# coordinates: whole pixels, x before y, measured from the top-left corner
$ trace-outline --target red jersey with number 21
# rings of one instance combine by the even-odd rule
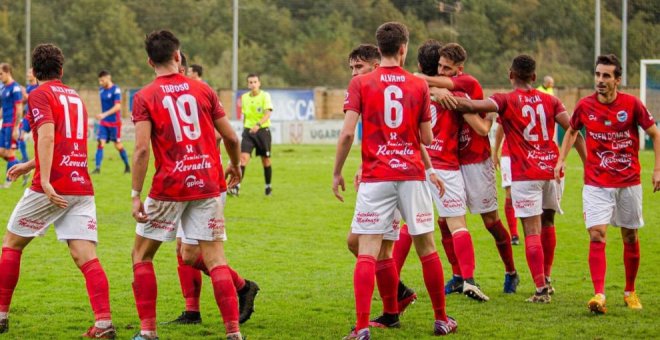
[[[600,187],[625,187],[640,184],[640,165],[638,156],[639,146],[639,138],[638,125],[645,130],[655,124],[654,119],[638,98],[619,91],[615,100],[609,104],[604,104],[599,102],[596,94],[583,98],[578,102],[570,122],[572,128],[579,131],[583,126],[586,131],[587,162],[584,166],[584,176],[585,184]]]
[[[207,85],[202,82],[191,80],[180,74],[171,74],[158,77],[151,83],[138,92],[134,97],[132,117],[133,122],[148,121],[152,123],[151,141],[155,160],[156,171],[149,196],[154,199],[166,201],[188,201],[216,197],[226,190],[219,151],[216,145],[214,121],[226,115],[215,92]]]
[[[362,115],[363,129],[362,154],[363,169],[361,178],[365,182],[420,180],[425,180],[425,169],[421,158],[420,141],[420,123],[430,121],[430,98],[428,86],[425,81],[398,67],[380,67],[370,73],[352,78],[344,101],[344,111],[354,111]]]
[[[517,89],[506,94],[498,93],[491,96],[490,100],[496,103],[508,144],[511,161],[511,176],[513,181],[544,180],[550,180],[554,178],[554,170],[558,157],[558,146],[554,141],[555,119],[556,115],[566,112],[564,105],[554,96],[533,89],[527,90]]]
[[[39,129],[44,123],[54,123],[54,144],[50,182],[57,193],[61,195],[72,195],[91,196],[94,192],[87,168],[87,111],[77,92],[58,80],[44,83],[31,92],[28,101],[29,110],[27,117],[32,128],[35,145],[35,152],[36,168],[31,190],[42,193],[39,154],[37,146],[40,138]]]

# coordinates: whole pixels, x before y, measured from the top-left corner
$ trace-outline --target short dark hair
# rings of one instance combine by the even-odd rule
[[[256,73],[251,73],[245,78],[247,79],[251,78],[255,78],[260,79],[258,74]]]
[[[7,63],[2,63],[0,64],[0,68],[3,72],[7,73],[12,74],[12,66]]]
[[[183,52],[181,51],[180,50],[181,61],[181,65],[186,68],[186,72],[187,72],[187,68],[188,66],[187,62],[187,58]]]
[[[616,55],[612,54],[608,54],[606,55],[602,55],[598,56],[596,62],[596,66],[600,64],[605,65],[611,65],[615,66],[614,73],[614,74],[616,78],[620,78],[622,75],[622,67],[620,61]]]
[[[111,75],[109,71],[105,70],[103,70],[98,73],[98,78],[105,77],[105,76],[109,76]]]
[[[396,22],[388,22],[381,25],[376,32],[376,38],[381,55],[387,57],[391,57],[396,55],[400,47],[408,42],[409,34],[407,27],[404,24]]]
[[[535,60],[531,56],[522,54],[514,58],[510,69],[514,76],[519,79],[526,82],[531,82],[532,78],[535,73],[536,65]]]
[[[448,59],[456,63],[464,63],[467,59],[467,53],[465,49],[460,45],[456,43],[448,43],[441,48],[440,52],[440,56]]]
[[[348,59],[349,62],[353,60],[361,60],[367,62],[380,62],[381,57],[380,53],[375,45],[371,44],[361,44],[350,52]]]
[[[197,64],[192,64],[191,67],[193,72],[197,73],[200,77],[203,75],[203,67],[201,65]]]
[[[156,64],[163,64],[169,62],[172,58],[173,53],[180,49],[180,42],[176,36],[171,32],[167,30],[158,30],[160,31],[155,31],[148,34],[145,39],[145,49],[150,59]]]
[[[33,74],[39,80],[48,80],[61,78],[64,61],[64,56],[60,48],[53,44],[48,43],[46,44],[40,44],[34,48],[31,58],[32,62]]]
[[[418,48],[418,53],[417,60],[421,67],[421,72],[426,75],[431,76],[436,76],[438,73],[438,69],[440,53],[439,53],[442,46],[440,42],[436,40],[432,39],[428,40]]]

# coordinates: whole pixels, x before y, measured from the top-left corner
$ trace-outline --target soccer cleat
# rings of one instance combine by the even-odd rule
[[[503,292],[509,294],[516,293],[516,290],[518,285],[520,281],[519,275],[515,272],[512,274],[506,273],[505,276],[504,287]]]
[[[245,280],[245,287],[238,293],[239,303],[239,323],[242,324],[250,319],[251,316],[254,311],[254,301],[260,289],[257,283],[249,280]]]
[[[520,244],[519,237],[518,235],[513,235],[511,238],[511,244],[514,245],[518,245]]]
[[[233,186],[235,187],[232,187],[227,190],[227,194],[229,194],[231,196],[239,197],[239,187],[237,186]]]
[[[272,188],[270,187],[266,187],[265,190],[265,195],[267,196],[271,196],[272,192]]]
[[[484,294],[480,289],[479,286],[475,283],[474,279],[467,279],[469,280],[464,280],[463,285],[463,294],[470,298],[480,302],[484,302],[489,301],[489,297]]]
[[[553,295],[555,292],[555,290],[553,286],[552,285],[552,281],[550,277],[545,277],[545,280],[546,286],[548,289],[549,295]]]
[[[4,318],[6,319],[0,319],[0,334],[8,332],[9,328],[9,323],[8,318]]]
[[[457,329],[457,322],[452,317],[448,317],[448,321],[447,322],[440,320],[435,320],[434,327],[434,335],[441,336],[447,335],[451,333],[455,333]]]
[[[400,283],[403,287],[403,289],[400,289],[397,298],[399,314],[403,314],[407,307],[412,304],[416,301],[417,297],[416,293],[411,289]]]
[[[82,334],[82,337],[86,338],[101,339],[116,339],[116,331],[113,325],[106,328],[97,328],[95,325],[89,328],[86,333]]]
[[[241,336],[243,335],[239,332],[235,333],[227,334],[226,339],[229,340],[243,340],[248,338],[243,336]]]
[[[343,338],[343,340],[354,340],[352,339],[359,340],[369,340],[371,339],[370,335],[370,331],[368,327],[363,329],[359,331],[353,330],[348,335]]]
[[[160,323],[164,325],[173,324],[181,324],[179,325],[188,324],[200,324],[202,321],[200,312],[190,311],[184,311],[177,318],[171,321]]]
[[[0,185],[0,189],[9,189],[11,186],[12,182],[11,181],[8,181],[4,182],[4,183]]]
[[[544,287],[542,291],[540,292],[535,292],[531,297],[526,300],[527,302],[536,303],[550,303],[551,301],[551,297],[549,293],[548,287]]]
[[[369,326],[373,327],[382,328],[400,328],[399,315],[397,314],[393,314],[383,313],[383,314],[369,321]]]
[[[642,305],[639,298],[636,293],[636,292],[633,291],[627,296],[624,295],[624,302],[625,304],[629,309],[640,310],[642,309]]]
[[[131,170],[129,165],[126,165],[125,167],[124,174],[130,174]]]
[[[95,168],[92,172],[92,174],[100,174],[100,168]]]
[[[145,335],[142,335],[140,331],[139,331],[130,339],[133,340],[159,340],[159,337],[157,336],[153,336],[153,337]]]
[[[587,306],[592,313],[599,314],[605,314],[607,311],[606,305],[605,307],[606,298],[604,294],[597,294],[592,298],[590,299]]]
[[[463,291],[463,279],[459,276],[453,275],[451,279],[446,283],[445,288],[445,294],[458,293],[464,292]]]

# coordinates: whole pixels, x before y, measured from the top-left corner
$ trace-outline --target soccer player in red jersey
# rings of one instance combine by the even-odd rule
[[[132,253],[134,276],[133,288],[138,312],[141,322],[141,329],[133,339],[156,339],[156,309],[157,285],[152,260],[161,243],[175,239],[177,228],[180,223],[185,237],[199,242],[204,263],[211,276],[216,300],[222,315],[228,339],[242,339],[239,327],[238,303],[233,278],[235,274],[227,264],[223,242],[226,238],[223,210],[226,189],[219,152],[216,146],[214,129],[220,132],[232,163],[227,169],[230,175],[230,184],[236,184],[240,178],[238,138],[234,132],[214,91],[203,83],[191,80],[178,73],[178,64],[180,60],[179,41],[171,32],[163,30],[150,33],[144,41],[149,63],[154,69],[158,78],[135,94],[132,117],[136,127],[136,142],[132,182],[133,215],[137,222],[135,246]],[[154,152],[156,169],[149,196],[143,204],[140,197],[146,175],[150,153],[150,144]],[[185,258],[186,251],[182,251],[187,265],[198,259]]]
[[[640,100],[631,95],[618,91],[622,72],[621,64],[614,54],[598,56],[596,63],[594,77],[596,93],[583,98],[578,102],[563,141],[560,155],[555,170],[557,175],[563,170],[566,158],[580,130],[585,128],[587,155],[584,166],[583,209],[586,226],[590,237],[589,264],[595,295],[588,303],[588,308],[595,313],[606,313],[604,288],[606,268],[606,233],[608,224],[613,226],[620,227],[624,248],[623,260],[625,269],[626,282],[624,290],[624,302],[630,309],[641,309],[642,305],[635,291],[635,283],[640,261],[638,230],[644,224],[642,214],[642,191],[640,179],[640,165],[638,155],[640,126],[652,138],[655,155],[655,164],[652,177],[653,192],[660,191],[660,133],[655,124],[654,119]]]
[[[501,184],[505,191],[505,207],[504,205],[505,214],[511,237],[511,245],[519,245],[518,222],[515,216],[511,195],[511,160],[507,141],[504,135],[504,131],[500,122],[495,133],[495,142],[492,154],[493,163],[496,169],[499,168],[501,175]]]
[[[479,135],[468,123],[464,121],[459,138],[459,161],[467,195],[467,204],[471,213],[480,213],[485,226],[492,235],[505,268],[505,278],[503,288],[504,293],[515,293],[518,279],[512,252],[511,239],[498,216],[497,194],[495,174],[495,170],[491,157],[490,142],[488,136]],[[455,43],[444,45],[440,52],[438,76],[433,77],[421,75],[432,86],[445,89],[464,92],[472,99],[478,100],[483,99],[483,91],[477,79],[464,72],[464,64],[467,59],[467,53],[463,47]],[[467,228],[452,232],[448,228],[446,221],[438,220],[439,225],[442,232],[442,243],[448,258],[452,265],[453,277],[447,283],[445,287],[445,293],[462,292],[464,276],[472,277],[475,269],[474,249],[470,233]],[[435,94],[439,101],[443,101],[444,96]],[[450,92],[445,92],[445,96],[451,96]]]
[[[541,242],[542,229],[555,227],[544,224],[543,220],[548,219],[553,220],[556,212],[562,213],[560,203],[563,190],[563,178],[560,184],[553,180],[555,167],[558,156],[558,148],[553,139],[555,122],[565,128],[569,127],[569,117],[564,106],[557,98],[534,89],[532,85],[536,78],[535,69],[536,63],[530,56],[520,55],[513,60],[509,75],[514,90],[508,93],[496,93],[487,100],[471,100],[455,97],[458,104],[456,110],[467,112],[498,112],[509,143],[512,171],[512,182],[511,191],[516,217],[521,218],[525,235],[525,244],[527,261],[537,290],[527,301],[538,303],[550,303],[553,290],[548,281],[548,261],[551,265],[554,252],[554,246],[549,253]],[[581,154],[585,153],[582,142],[578,147],[582,147]]]
[[[338,144],[334,169],[333,191],[339,200],[344,201],[338,189],[346,190],[341,172],[351,147],[358,119],[362,114],[364,139],[362,145],[362,156],[363,170],[352,226],[353,233],[359,234],[359,252],[354,274],[357,322],[355,328],[345,339],[370,339],[369,318],[376,268],[376,259],[385,260],[384,256],[393,241],[384,240],[384,235],[395,231],[392,224],[396,207],[400,210],[403,218],[407,223],[422,263],[424,277],[435,314],[434,332],[439,336],[455,331],[457,323],[446,315],[442,285],[442,268],[433,240],[433,212],[431,194],[424,180],[429,176],[438,190],[443,190],[442,184],[433,171],[427,155],[421,147],[421,143],[431,144],[433,135],[430,126],[430,98],[428,87],[424,82],[401,68],[406,58],[408,43],[408,30],[402,23],[389,22],[380,26],[375,35],[382,58],[380,67],[367,74],[354,77],[350,82],[344,106],[346,116]],[[394,271],[395,280],[385,280],[386,285],[378,287],[383,296],[396,296],[398,276]],[[391,302],[383,306],[386,313],[398,313],[396,303]],[[425,176],[425,168],[429,170]]]
[[[0,334],[8,331],[8,315],[11,299],[19,277],[21,255],[26,246],[36,237],[44,235],[50,224],[54,224],[58,240],[67,242],[72,258],[85,277],[87,289],[96,322],[82,337],[115,339],[115,329],[112,325],[107,277],[96,255],[97,231],[96,209],[92,184],[87,169],[87,111],[77,92],[62,83],[64,57],[61,50],[53,44],[40,44],[32,52],[33,71],[41,85],[30,94],[28,102],[30,110],[27,115],[30,125],[33,129],[35,145],[35,159],[12,167],[8,173],[12,181],[36,168],[32,186],[27,189],[11,215],[3,242],[2,254],[0,258]]]

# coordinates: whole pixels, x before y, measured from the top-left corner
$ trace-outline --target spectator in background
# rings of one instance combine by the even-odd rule
[[[554,90],[554,79],[549,75],[545,75],[547,76],[544,76],[542,85],[538,86],[536,89],[540,91],[554,96],[555,95]]]

